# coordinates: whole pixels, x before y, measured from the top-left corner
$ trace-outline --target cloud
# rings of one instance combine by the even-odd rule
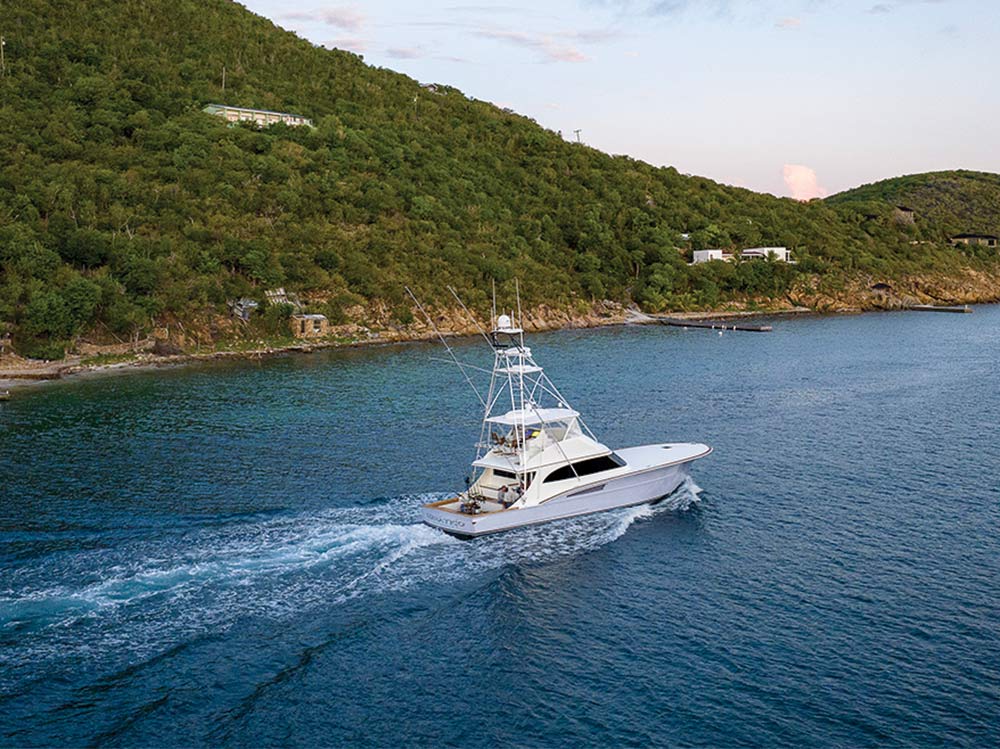
[[[424,50],[414,47],[402,48],[404,47],[392,47],[386,49],[386,55],[395,59],[417,59],[425,56]]]
[[[311,12],[297,12],[285,14],[284,18],[300,21],[317,22],[333,27],[355,32],[360,31],[366,22],[365,16],[359,11],[353,8],[345,7],[337,7]]]
[[[794,17],[786,17],[776,22],[775,26],[780,29],[798,29],[801,25],[801,19]]]
[[[825,197],[828,191],[819,184],[817,175],[813,169],[803,165],[793,164],[785,164],[783,168],[783,178],[787,189],[791,197],[797,200],[804,201],[819,197]]]
[[[882,2],[872,5],[866,12],[870,14],[889,14],[905,6],[930,5],[941,5],[951,0],[897,0],[893,3],[888,3]]]
[[[749,0],[658,0],[639,2],[632,0],[591,0],[592,4],[615,8],[624,13],[661,17],[677,16],[690,9],[699,10],[705,10],[714,15],[722,17],[729,16],[737,5],[757,5]]]
[[[647,11],[648,15],[674,15],[686,9],[691,3],[686,0],[660,0],[659,2],[655,2],[650,5]]]
[[[560,48],[552,48],[545,50],[548,57],[551,61],[573,62],[585,62],[589,59],[583,53],[575,49],[567,47]]]
[[[601,43],[615,40],[624,37],[623,32],[613,29],[592,29],[590,30],[582,30],[571,32],[562,32],[555,35],[559,37],[569,39],[583,43]]]
[[[810,14],[829,2],[822,0],[785,0],[778,2],[763,0],[584,0],[584,4],[614,11],[624,16],[641,16],[671,19],[693,14],[734,21],[739,20],[759,21],[762,14],[766,15],[770,8],[784,6],[787,11],[797,7],[802,13]],[[954,0],[868,0],[874,3],[864,12],[876,14],[891,13],[902,8],[926,5],[943,5]]]
[[[543,60],[549,62],[583,62],[589,59],[582,48],[629,37],[630,33],[617,28],[596,28],[566,29],[554,31],[528,30],[525,18],[521,18],[521,24],[516,26],[491,20],[454,18],[443,20],[411,20],[395,21],[389,25],[427,29],[459,30],[480,38],[491,40],[535,51],[542,55]],[[520,15],[546,19],[546,23],[556,19],[543,16],[526,9],[509,6],[486,7],[474,6],[455,6],[447,10],[459,13],[476,13],[489,10],[498,13],[510,11],[519,11]]]
[[[327,42],[325,46],[329,48],[334,48],[351,51],[357,53],[362,53],[367,51],[369,47],[369,42],[361,38],[339,38]]]
[[[551,36],[541,35],[518,31],[490,29],[481,29],[474,32],[475,36],[502,42],[537,51],[550,61],[573,62],[583,62],[588,59],[583,53],[574,47],[557,41]]]
[[[519,6],[509,5],[492,6],[486,5],[459,5],[447,7],[445,10],[449,12],[481,14],[511,14],[522,15],[527,12],[525,8]]]

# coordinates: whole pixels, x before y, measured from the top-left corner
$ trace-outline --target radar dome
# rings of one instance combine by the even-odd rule
[[[497,321],[497,327],[502,330],[511,328],[511,320],[509,316],[504,314],[505,315],[500,315]]]

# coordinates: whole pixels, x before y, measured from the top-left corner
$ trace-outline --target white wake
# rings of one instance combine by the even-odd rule
[[[632,526],[662,513],[684,511],[698,501],[699,488],[689,479],[674,494],[658,503],[538,525],[470,541],[460,541],[418,522],[419,505],[439,496],[411,496],[362,507],[332,509],[314,514],[254,520],[185,532],[161,541],[131,541],[114,548],[54,555],[11,579],[0,591],[0,632],[36,641],[31,657],[44,657],[46,651],[63,656],[78,649],[127,644],[131,649],[153,649],[190,631],[222,630],[241,617],[260,614],[274,619],[298,615],[314,607],[336,605],[365,596],[388,594],[418,585],[446,583],[510,565],[541,562],[595,550],[622,537]]]

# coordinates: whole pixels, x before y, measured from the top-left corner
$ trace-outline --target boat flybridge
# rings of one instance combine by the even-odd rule
[[[477,392],[485,412],[472,477],[466,480],[466,490],[451,498],[422,506],[423,522],[457,536],[474,537],[538,523],[656,501],[675,491],[687,476],[690,462],[708,455],[713,449],[704,444],[676,443],[656,444],[613,450],[599,442],[540,367],[524,342],[524,329],[513,321],[514,314],[493,315],[493,330],[484,336],[493,350],[494,361],[489,388],[485,398]],[[465,366],[452,356],[453,361],[465,370]]]

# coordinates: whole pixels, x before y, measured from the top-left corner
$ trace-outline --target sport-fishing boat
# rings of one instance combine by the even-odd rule
[[[466,490],[453,497],[422,506],[422,518],[426,523],[456,536],[473,537],[564,518],[653,502],[674,492],[688,476],[690,462],[708,455],[713,448],[699,443],[662,443],[613,450],[599,442],[533,358],[531,350],[525,346],[523,327],[512,321],[513,313],[494,316],[493,330],[485,337],[493,350],[494,361],[488,393],[480,399],[485,410],[472,476],[466,480]]]

